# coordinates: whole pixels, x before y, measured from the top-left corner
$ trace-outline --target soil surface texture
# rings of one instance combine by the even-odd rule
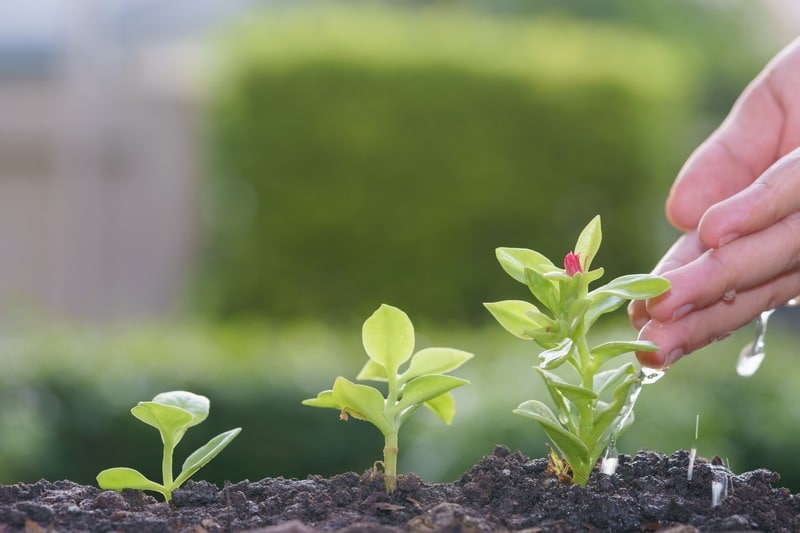
[[[784,488],[773,488],[780,476],[765,469],[737,475],[700,458],[694,463],[692,480],[686,479],[690,453],[681,450],[669,456],[643,450],[634,456],[621,455],[616,473],[611,476],[595,472],[586,488],[564,483],[549,473],[547,459],[532,459],[498,445],[493,454],[484,458],[454,483],[425,483],[413,474],[400,477],[397,491],[387,496],[380,473],[347,473],[328,478],[311,476],[303,480],[269,478],[255,482],[243,481],[220,488],[203,481],[188,483],[174,493],[171,504],[139,491],[127,490],[118,493],[65,481],[0,486],[0,533],[23,532],[168,532],[207,533],[235,531],[270,533],[324,531],[365,532],[458,532],[523,531],[532,532],[605,531],[633,532],[652,531],[690,532],[695,531],[800,531],[800,498]],[[728,494],[712,508],[712,482],[725,479]]]

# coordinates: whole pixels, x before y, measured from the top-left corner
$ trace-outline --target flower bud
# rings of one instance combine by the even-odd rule
[[[571,277],[578,273],[582,273],[583,272],[580,261],[579,255],[574,253],[571,251],[564,257],[564,266],[567,274]]]

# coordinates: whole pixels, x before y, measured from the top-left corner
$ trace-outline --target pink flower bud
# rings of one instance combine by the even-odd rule
[[[582,273],[583,272],[580,261],[579,255],[574,253],[571,250],[565,257],[564,262],[564,266],[567,274],[571,277],[578,273]]]

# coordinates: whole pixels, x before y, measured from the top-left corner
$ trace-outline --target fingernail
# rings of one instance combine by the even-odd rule
[[[674,312],[672,317],[672,321],[676,321],[689,313],[693,308],[693,304],[685,304],[685,305],[678,307]]]
[[[675,348],[666,356],[665,363],[665,367],[670,365],[683,356],[685,352],[683,348]]]
[[[719,247],[721,247],[731,242],[739,237],[740,235],[736,233],[731,233],[724,236],[719,239]]]

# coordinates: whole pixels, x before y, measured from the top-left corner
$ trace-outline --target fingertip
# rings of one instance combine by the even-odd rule
[[[680,346],[675,346],[667,342],[669,338],[668,329],[663,323],[651,320],[642,328],[637,339],[653,342],[659,348],[655,351],[648,351],[636,352],[636,356],[640,364],[644,367],[656,369],[663,369],[668,367],[683,356],[685,352],[684,348]]]
[[[627,308],[628,316],[631,323],[635,329],[640,330],[650,319],[645,302],[640,300],[635,300],[630,302]]]

